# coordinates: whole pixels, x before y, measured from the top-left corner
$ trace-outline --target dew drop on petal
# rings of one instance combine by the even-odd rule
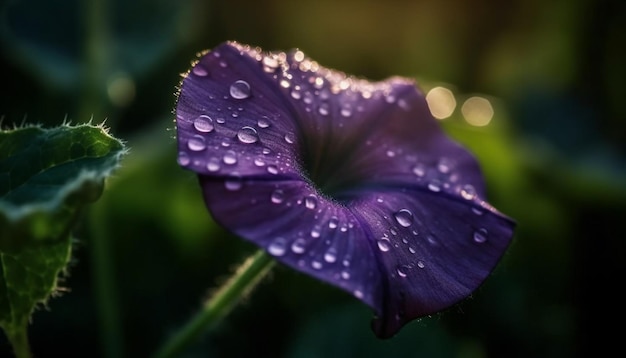
[[[441,191],[441,183],[439,180],[433,179],[428,185],[428,189],[434,192],[438,192]]]
[[[258,127],[261,128],[268,128],[270,125],[270,123],[266,117],[259,119],[257,122]]]
[[[305,198],[305,207],[312,210],[316,208],[317,204],[317,200],[316,196],[311,194]]]
[[[415,254],[416,252],[416,250],[412,247],[410,245],[408,249],[411,254]]]
[[[413,216],[412,212],[407,209],[402,209],[397,212],[394,215],[395,220],[399,223],[398,224],[404,227],[409,227],[413,222]]]
[[[438,163],[437,165],[437,169],[438,169],[440,173],[445,174],[449,173],[452,167],[451,161],[446,158],[441,158]]]
[[[377,244],[380,251],[385,252],[389,251],[390,249],[390,243],[389,239],[385,238],[382,238],[377,240]]]
[[[474,242],[481,244],[486,242],[487,240],[487,230],[483,228],[479,229],[480,230],[475,231],[473,236]]]
[[[419,177],[423,177],[424,176],[426,172],[425,168],[423,164],[416,164],[412,169],[412,170],[415,175]]]
[[[338,218],[334,216],[332,217],[331,217],[328,223],[328,227],[331,229],[336,229],[338,225]]]
[[[329,263],[333,263],[336,262],[337,258],[337,253],[334,249],[330,248],[324,255],[324,260]]]
[[[236,99],[244,99],[249,97],[250,95],[250,86],[247,82],[242,80],[238,80],[233,83],[230,87],[230,96]]]
[[[346,271],[342,271],[341,274],[341,278],[345,280],[351,279],[350,278],[350,273]]]
[[[248,126],[245,126],[240,129],[237,134],[238,139],[243,143],[250,144],[257,142],[259,138],[257,131],[253,128]]]
[[[306,246],[306,241],[302,238],[298,238],[292,243],[291,248],[292,251],[297,254],[301,254],[305,252]]]
[[[222,159],[225,164],[229,165],[233,165],[237,163],[237,156],[235,152],[231,150],[228,150],[224,155]]]
[[[255,158],[254,161],[253,161],[256,166],[260,167],[265,166],[265,160],[264,162],[263,158]]]
[[[286,245],[287,243],[285,239],[281,237],[278,237],[270,243],[271,244],[267,247],[268,253],[274,256],[281,256],[285,254],[286,250]]]
[[[474,187],[472,185],[468,184],[462,187],[460,193],[463,198],[467,200],[471,200],[475,198],[476,196],[476,191]]]
[[[226,189],[232,191],[236,191],[241,189],[243,185],[241,179],[229,179],[224,182],[224,184]]]
[[[202,77],[207,76],[208,74],[207,70],[202,66],[199,64],[198,64],[192,70],[195,75]]]
[[[289,132],[285,134],[284,139],[287,143],[292,144],[295,142],[294,134],[290,132]]]
[[[484,214],[484,211],[481,209],[473,207],[472,210],[472,212],[476,215],[480,216]]]
[[[353,293],[356,298],[358,299],[362,299],[364,297],[363,292],[359,290],[355,290]]]
[[[182,166],[186,166],[190,164],[191,160],[189,156],[186,152],[182,152],[181,150],[178,155],[178,164]]]
[[[321,235],[321,228],[319,226],[315,226],[311,231],[310,235],[314,238],[319,238]]]
[[[270,197],[272,203],[277,204],[279,204],[283,202],[285,197],[283,190],[279,189],[275,189],[277,190],[273,191]]]
[[[315,269],[318,270],[322,269],[323,265],[320,261],[314,260],[311,262],[311,266]]]
[[[422,261],[418,261],[417,263],[417,267],[421,269],[422,269],[426,266],[425,265]]]
[[[410,267],[406,265],[399,265],[396,270],[399,276],[403,278],[407,276],[410,269]]]
[[[202,151],[207,148],[206,147],[205,138],[199,135],[196,135],[189,139],[189,140],[187,144],[188,148],[192,151]]]
[[[220,161],[218,158],[214,157],[213,157],[209,159],[206,166],[207,170],[211,172],[215,172],[219,171],[220,167]]]
[[[199,115],[194,121],[193,125],[195,129],[199,132],[203,133],[207,133],[213,131],[214,127],[212,123],[212,119],[209,116],[205,115]]]
[[[325,116],[329,114],[329,107],[327,103],[323,103],[319,105],[318,111],[321,115]]]
[[[268,165],[267,168],[267,172],[274,175],[278,174],[278,168],[274,165]]]

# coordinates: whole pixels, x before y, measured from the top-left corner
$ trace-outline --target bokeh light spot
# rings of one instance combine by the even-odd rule
[[[433,88],[427,93],[426,98],[428,105],[432,115],[436,118],[440,120],[450,117],[454,111],[456,106],[456,101],[452,91],[444,87],[438,86]]]
[[[494,111],[490,101],[482,97],[475,96],[467,99],[463,104],[461,110],[464,117],[467,122],[472,125],[477,126],[485,126],[489,124],[493,117]]]

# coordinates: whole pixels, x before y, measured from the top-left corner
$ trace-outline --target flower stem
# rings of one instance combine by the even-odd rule
[[[247,294],[252,290],[269,271],[275,262],[272,258],[263,251],[260,250],[245,261],[237,270],[234,274],[216,293],[205,302],[201,310],[167,341],[157,353],[154,357],[161,358],[165,358],[177,356],[179,352],[200,336],[202,333],[215,324],[224,316]]]
[[[93,271],[94,289],[100,327],[101,342],[103,349],[102,356],[108,358],[121,357],[123,349],[123,335],[121,322],[119,314],[118,299],[117,289],[114,276],[113,258],[110,240],[112,239],[106,221],[106,214],[107,202],[105,198],[101,198],[99,202],[93,205],[90,215],[92,269]]]

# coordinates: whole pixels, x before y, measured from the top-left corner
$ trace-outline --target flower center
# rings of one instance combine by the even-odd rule
[[[340,203],[345,203],[354,197],[354,190],[364,181],[355,165],[350,150],[341,150],[327,143],[326,145],[313,145],[313,143],[308,143],[311,145],[305,145],[301,154],[302,159],[301,164],[307,178],[311,181],[321,194],[331,199]]]

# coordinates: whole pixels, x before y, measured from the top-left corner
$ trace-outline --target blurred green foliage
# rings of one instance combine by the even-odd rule
[[[308,1],[95,0],[81,1],[12,0],[0,3],[1,76],[5,90],[0,103],[3,127],[22,122],[56,125],[66,119],[76,123],[105,120],[116,136],[126,139],[131,151],[119,172],[109,181],[105,196],[79,224],[73,264],[63,284],[69,291],[33,316],[30,339],[35,356],[98,357],[147,356],[197,309],[202,301],[254,247],[216,227],[204,207],[195,176],[176,165],[173,115],[176,87],[196,53],[229,39],[275,51],[297,47],[323,65],[376,80],[395,75],[417,78],[425,92],[440,84],[453,91],[458,105],[450,117],[441,121],[446,131],[477,154],[485,172],[490,203],[519,222],[514,241],[496,271],[472,297],[447,312],[412,323],[391,341],[378,341],[369,330],[370,310],[340,291],[281,267],[214,331],[190,350],[189,357],[324,357],[328,356],[395,357],[581,357],[621,348],[620,330],[612,330],[604,321],[619,322],[623,315],[617,289],[622,281],[626,259],[626,230],[620,226],[626,216],[626,108],[623,104],[626,55],[626,10],[624,1],[563,0],[547,1],[446,0],[438,1]],[[473,95],[489,98],[495,112],[490,123],[481,127],[469,125],[461,112],[461,102]],[[94,237],[105,232],[108,239],[110,286],[98,286],[102,264]],[[0,340],[0,357],[10,354],[8,344]]]

